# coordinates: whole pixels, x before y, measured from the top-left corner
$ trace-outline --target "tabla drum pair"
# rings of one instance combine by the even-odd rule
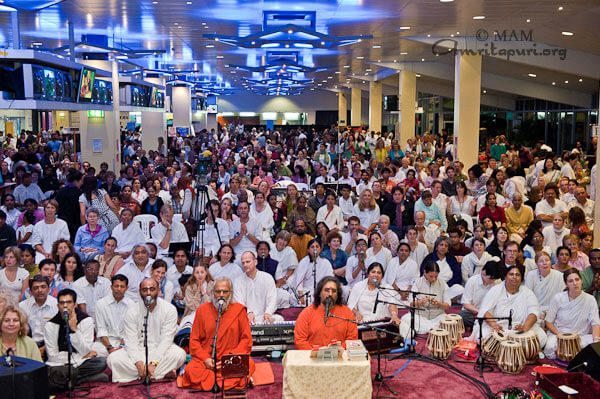
[[[440,328],[447,330],[450,334],[451,345],[454,346],[459,343],[465,331],[464,324],[462,319],[460,315],[454,314],[449,314],[442,320],[440,324]]]
[[[508,336],[510,340],[515,341],[521,344],[525,356],[526,364],[535,364],[539,359],[538,355],[541,350],[541,347],[537,335],[534,331],[530,330],[525,332],[513,331],[508,332]]]
[[[507,341],[508,337],[505,332],[501,331],[493,331],[491,335],[483,341],[482,346],[483,344],[483,352],[496,362],[499,354],[500,348],[501,343]]]
[[[570,362],[581,350],[581,346],[580,339],[579,335],[575,333],[562,333],[557,336],[558,345],[556,352],[557,357],[561,360],[566,362]]]
[[[497,362],[498,368],[503,372],[509,374],[520,374],[524,367],[526,362],[524,351],[521,343],[511,340],[507,340],[500,343],[499,352]]]
[[[447,330],[440,328],[429,330],[429,334],[427,339],[426,346],[428,350],[432,357],[439,359],[444,360],[448,358],[452,350],[453,344],[452,346],[450,338],[450,334]]]

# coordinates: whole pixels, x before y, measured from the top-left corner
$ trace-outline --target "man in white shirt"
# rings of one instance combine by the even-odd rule
[[[139,301],[139,297],[138,286],[145,278],[150,276],[151,272],[151,265],[152,261],[149,256],[149,251],[147,246],[143,244],[138,244],[133,249],[132,256],[132,260],[121,267],[118,272],[126,276],[128,280],[128,289],[126,293],[126,296],[135,302]]]
[[[108,377],[104,372],[107,364],[106,359],[98,357],[92,346],[94,339],[94,324],[93,319],[77,308],[77,295],[75,291],[67,288],[60,291],[58,295],[58,311],[53,318],[48,321],[45,326],[44,340],[48,359],[46,364],[51,367],[68,365],[68,357],[69,343],[72,347],[71,364],[77,371],[75,385],[85,382],[108,382]],[[67,325],[68,323],[69,339],[67,339]]]
[[[250,251],[255,252],[256,245],[260,241],[259,237],[261,237],[261,226],[257,223],[249,218],[249,206],[247,202],[240,202],[238,206],[238,214],[239,218],[234,220],[229,224],[230,236],[230,243],[233,247],[236,254],[235,262],[241,265],[241,255],[246,251]]]
[[[353,215],[354,201],[351,195],[351,189],[349,185],[343,185],[341,183],[339,187],[341,195],[338,199],[338,205],[342,211],[344,221],[348,221],[348,219]]]
[[[129,307],[124,319],[124,333],[125,349],[111,352],[107,360],[108,364],[112,371],[112,382],[129,382],[139,378],[158,379],[166,378],[175,380],[177,369],[184,364],[186,357],[185,351],[173,343],[177,327],[177,312],[174,306],[158,297],[160,289],[155,279],[147,278],[140,283],[137,291],[139,292],[138,303]],[[147,330],[148,364],[146,365],[144,342],[144,321],[148,313]]]
[[[240,275],[234,282],[234,300],[247,307],[248,319],[251,324],[261,324],[265,323],[270,324],[276,321],[282,321],[283,317],[274,314],[277,309],[277,291],[274,279],[269,273],[257,270],[257,259],[253,252],[247,251],[242,254],[241,259],[244,274]]]
[[[342,169],[342,176],[338,178],[338,182],[341,186],[341,184],[346,184],[350,186],[353,190],[356,186],[356,182],[354,178],[350,177],[349,176],[349,170],[347,166],[343,166]]]
[[[165,278],[172,283],[174,288],[174,292],[177,294],[180,288],[179,280],[181,276],[185,274],[189,275],[193,275],[193,267],[188,265],[188,256],[185,250],[180,248],[175,251],[173,255],[173,265],[169,267],[166,273]]]
[[[550,247],[551,251],[550,255],[555,254],[558,247],[562,245],[564,236],[569,235],[569,229],[564,227],[564,217],[560,214],[553,214],[553,221],[551,225],[546,227],[542,229],[542,234],[544,238],[544,246]]]
[[[497,206],[505,208],[505,203],[509,205],[506,201],[505,197],[498,193],[497,194],[497,189],[498,185],[496,179],[490,178],[486,183],[486,192],[482,195],[477,198],[477,207],[476,209],[478,213],[485,204],[485,198],[488,193],[494,193],[496,196],[496,200]]]
[[[367,236],[363,234],[359,233],[360,219],[356,216],[351,216],[348,220],[348,232],[341,232],[342,238],[342,242],[340,248],[345,251],[349,255],[356,255],[356,251],[355,244],[359,239],[363,239],[367,242]]]
[[[578,158],[579,157],[575,154],[570,154],[568,158],[568,162],[565,162],[561,170],[561,176],[566,177],[570,179],[574,179],[576,178],[575,173],[573,168],[574,168],[577,162]]]
[[[96,302],[110,293],[110,281],[106,278],[99,275],[100,263],[95,259],[87,261],[84,270],[84,276],[77,279],[74,283],[75,287],[83,297],[85,299],[86,307],[86,313],[95,320],[95,316]]]
[[[538,220],[542,221],[543,227],[552,225],[553,215],[558,213],[563,215],[563,219],[567,217],[568,213],[566,204],[562,200],[557,199],[559,191],[557,185],[550,183],[544,187],[544,199],[538,202],[535,209],[536,217]]]
[[[578,207],[582,209],[585,215],[586,223],[592,231],[594,224],[594,206],[595,202],[592,200],[587,198],[585,188],[581,187],[577,187],[575,191],[575,200],[570,202],[568,208],[569,210],[575,207]]]
[[[28,281],[32,296],[25,300],[19,303],[19,307],[26,315],[31,332],[32,338],[37,343],[42,355],[44,351],[44,343],[45,325],[52,317],[56,315],[57,305],[57,299],[49,295],[50,290],[48,277],[37,275]]]
[[[125,316],[129,307],[134,305],[134,301],[124,296],[128,286],[128,278],[121,274],[116,274],[111,281],[111,293],[98,301],[96,304],[96,311],[97,339],[92,346],[98,356],[106,358],[110,354],[117,350],[124,348],[124,331],[123,326]]]
[[[448,198],[446,194],[442,193],[442,183],[438,180],[434,180],[431,186],[432,201],[436,204],[440,211],[441,215],[445,218],[446,215],[447,201]]]
[[[46,198],[44,194],[36,183],[32,183],[32,177],[30,172],[26,172],[23,176],[23,182],[14,189],[13,193],[15,200],[15,206],[20,207],[24,207],[24,201],[29,198],[36,200],[39,203],[46,200]]]
[[[173,221],[174,211],[172,205],[163,205],[160,211],[161,218],[161,222],[153,226],[151,230],[151,235],[152,239],[157,246],[157,258],[161,258],[167,256],[170,243],[190,242],[184,225],[181,222]]]
[[[475,321],[475,317],[478,313],[482,302],[488,291],[499,282],[500,274],[498,267],[498,263],[495,261],[488,261],[484,266],[480,274],[472,275],[467,281],[462,297],[462,301],[463,307],[459,313],[463,320],[465,327],[473,327]]]

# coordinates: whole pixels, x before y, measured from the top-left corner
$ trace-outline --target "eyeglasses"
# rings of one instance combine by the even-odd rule
[[[229,290],[215,290],[213,291],[217,294],[226,294],[232,291]]]

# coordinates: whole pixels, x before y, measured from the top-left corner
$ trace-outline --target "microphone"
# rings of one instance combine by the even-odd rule
[[[379,301],[378,300],[379,291],[378,290],[376,297],[374,306],[373,310],[373,314],[376,314]]]
[[[152,301],[152,297],[149,295],[147,295],[144,299],[144,303],[146,307],[149,307],[151,305]]]
[[[509,313],[508,322],[508,329],[511,330],[512,328],[512,316],[513,310],[511,309]]]
[[[11,356],[14,356],[14,352],[12,348],[8,348],[6,352],[6,362],[9,367],[12,367],[14,364],[12,360]]]
[[[223,305],[224,305],[225,301],[223,298],[219,298],[218,301],[218,313],[221,314]]]
[[[378,279],[373,278],[372,281],[376,288],[377,289],[379,288],[380,284],[377,280]]]
[[[584,367],[582,368],[587,368],[588,364],[588,362],[583,362],[570,369],[567,369],[567,372],[573,372],[571,371]]]
[[[329,309],[332,303],[332,301],[331,297],[327,297],[325,301],[325,313],[324,324],[326,325],[329,314]]]
[[[63,309],[62,314],[63,314],[63,318],[64,318],[67,323],[69,318],[69,313],[67,309]]]

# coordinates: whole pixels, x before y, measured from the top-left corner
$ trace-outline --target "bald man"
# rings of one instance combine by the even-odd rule
[[[159,289],[158,283],[154,279],[146,278],[139,284],[139,293],[141,300],[127,310],[124,320],[124,349],[112,352],[107,359],[108,364],[112,371],[113,382],[127,382],[139,379],[160,379],[164,378],[175,379],[177,369],[184,364],[186,357],[184,350],[173,343],[177,327],[177,312],[174,306],[158,297]],[[148,346],[149,350],[147,374],[144,344],[144,320],[148,312]]]
[[[274,279],[269,273],[257,270],[257,259],[253,252],[247,251],[242,254],[241,259],[242,267],[244,274],[240,275],[234,282],[235,289],[234,296],[234,301],[247,307],[247,313],[250,323],[260,324],[265,323],[269,324],[275,321],[283,321],[282,316],[274,314],[277,308],[277,291]]]

